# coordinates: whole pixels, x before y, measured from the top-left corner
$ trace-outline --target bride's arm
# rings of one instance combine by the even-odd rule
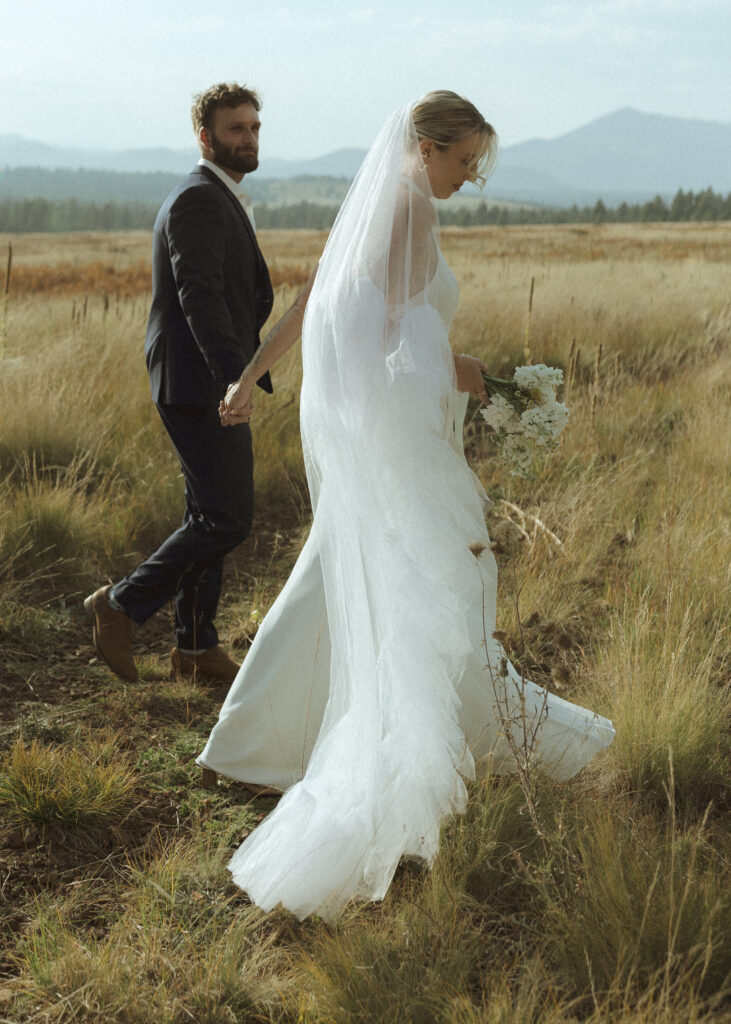
[[[398,197],[389,253],[386,287],[389,316],[392,320],[398,320],[410,301],[420,294],[426,296],[426,290],[436,271],[438,255],[434,235],[435,214],[432,205],[422,193],[403,186]],[[471,394],[485,404],[489,401],[481,374],[489,371],[485,363],[472,356],[454,354],[454,361],[457,390]]]
[[[248,421],[253,410],[253,391],[257,381],[284,355],[300,337],[305,309],[316,274],[315,269],[291,306],[270,331],[245,368],[239,380],[229,386],[225,397],[220,404],[219,409],[222,425],[233,425],[237,423]]]
[[[464,354],[453,354],[457,389],[462,392],[468,392],[485,404],[489,403],[489,397],[485,389],[482,377],[482,372],[489,373],[487,365],[480,359]]]

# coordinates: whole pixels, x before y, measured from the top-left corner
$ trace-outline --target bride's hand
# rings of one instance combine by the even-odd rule
[[[254,407],[253,400],[253,386],[246,385],[240,380],[229,385],[225,396],[219,405],[219,414],[222,426],[234,425],[248,421],[253,412]]]
[[[462,392],[467,392],[477,398],[484,404],[489,403],[489,396],[485,390],[482,373],[489,373],[487,365],[478,358],[463,354],[454,356],[455,369],[457,381],[457,389]]]

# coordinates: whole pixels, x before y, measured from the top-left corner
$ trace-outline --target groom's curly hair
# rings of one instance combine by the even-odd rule
[[[255,91],[234,83],[219,83],[194,96],[194,100],[191,113],[194,130],[197,135],[202,127],[210,131],[215,110],[221,108],[234,108],[244,104],[251,104],[258,112],[261,108],[261,102],[258,95]]]

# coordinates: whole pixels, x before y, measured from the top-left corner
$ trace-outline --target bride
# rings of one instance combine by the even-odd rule
[[[434,199],[447,198],[467,180],[480,180],[495,159],[496,133],[472,104],[451,92],[434,92],[390,117],[364,161],[331,231],[308,298],[305,291],[283,331],[271,335],[220,407],[224,424],[249,419],[253,384],[297,337],[296,322],[306,301],[302,340],[301,433],[314,517],[311,532],[292,573],[257,634],[198,763],[213,782],[216,773],[285,793],[277,807],[235,853],[229,866],[236,883],[265,910],[281,904],[301,918],[314,912],[333,920],[350,899],[382,899],[402,855],[433,862],[444,820],[466,808],[466,781],[487,764],[499,771],[515,770],[514,750],[530,732],[532,759],[553,778],[568,779],[613,739],[611,722],[520,679],[494,637],[497,571],[484,521],[484,492],[466,463],[460,435],[469,391],[486,401],[477,358],[451,355],[447,334],[458,302],[458,286],[441,253]]]

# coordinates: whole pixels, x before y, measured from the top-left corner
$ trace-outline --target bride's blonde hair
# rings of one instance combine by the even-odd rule
[[[494,129],[471,102],[451,91],[441,90],[428,93],[413,107],[412,116],[418,139],[431,139],[441,151],[473,134],[480,135],[481,149],[476,155],[476,163],[470,178],[482,188],[488,175],[494,168],[497,159],[498,137]]]

